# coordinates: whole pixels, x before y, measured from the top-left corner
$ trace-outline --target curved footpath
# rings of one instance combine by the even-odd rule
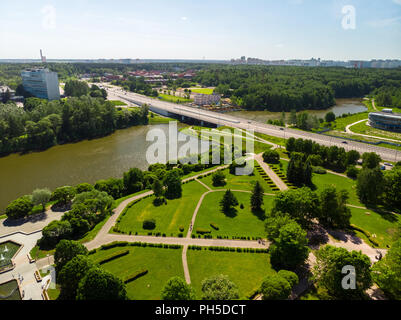
[[[118,207],[114,210],[112,215],[106,222],[93,240],[84,244],[90,251],[103,245],[117,241],[128,242],[137,242],[157,244],[171,244],[183,246],[182,259],[185,278],[188,283],[191,283],[187,260],[187,254],[188,246],[216,246],[236,248],[242,248],[265,249],[269,247],[268,241],[263,244],[257,241],[243,240],[219,239],[200,239],[191,237],[193,227],[195,223],[197,214],[206,195],[215,192],[222,192],[226,189],[221,189],[213,190],[197,178],[229,167],[225,165],[198,174],[183,180],[183,182],[196,181],[202,185],[207,190],[201,197],[194,211],[189,230],[185,238],[123,235],[108,233],[115,225],[119,217],[125,208],[132,202],[153,194],[153,191],[144,192],[127,199],[120,203]],[[48,222],[61,218],[62,213],[54,213],[48,210],[43,217],[37,221],[29,222],[13,226],[6,226],[3,220],[0,229],[0,238],[7,236],[23,236],[26,232],[30,233],[35,232],[40,235],[39,229],[44,227]],[[378,261],[376,257],[379,251],[384,255],[387,251],[383,249],[376,249],[372,248],[361,239],[341,232],[335,232],[335,238],[341,240],[335,240],[330,236],[328,244],[348,249],[360,251],[369,256],[372,262]],[[48,257],[38,260],[35,267],[41,269],[53,264],[54,260],[53,255]],[[251,193],[251,191],[239,190],[232,191]],[[260,163],[260,159],[257,158],[262,155],[258,155],[254,158]],[[285,185],[283,181],[277,176],[281,183],[277,183]],[[26,263],[22,263],[21,267],[25,266],[28,262],[24,260]],[[265,194],[273,196],[275,194]]]

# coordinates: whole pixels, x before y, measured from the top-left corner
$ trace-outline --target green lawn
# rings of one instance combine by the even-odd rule
[[[317,188],[318,194],[326,186],[333,185],[339,190],[343,189],[347,190],[349,194],[349,198],[348,203],[353,205],[360,206],[365,206],[360,202],[356,192],[356,181],[348,178],[336,175],[331,173],[321,175],[317,174],[313,174],[312,182]]]
[[[268,254],[262,253],[248,253],[226,252],[218,252],[207,250],[188,250],[187,254],[188,264],[192,284],[199,299],[201,296],[201,284],[204,279],[213,276],[221,274],[226,275],[238,286],[240,293],[240,298],[245,299],[249,295],[259,288],[265,277],[275,273],[270,264],[270,258]]]
[[[174,96],[165,94],[159,94],[159,99],[164,101],[176,103],[183,103],[190,102],[194,101],[192,99],[188,99],[181,97]]]
[[[202,194],[208,191],[206,188],[197,182],[193,181],[183,185],[183,194],[182,198],[173,200],[168,200],[168,204],[157,207],[153,205],[154,196],[149,197],[140,201],[131,207],[121,219],[120,223],[118,223],[119,230],[125,233],[132,232],[134,235],[137,231],[139,235],[147,235],[149,231],[143,229],[142,225],[144,220],[149,219],[156,219],[156,228],[151,232],[156,233],[164,233],[168,236],[174,235],[177,236],[180,226],[184,227],[184,234],[187,232],[194,210]]]
[[[197,93],[211,95],[213,94],[214,90],[213,88],[191,88],[191,90],[193,93]]]
[[[392,139],[395,140],[399,140],[399,143],[401,143],[401,134],[399,133],[376,129],[371,127],[366,124],[367,120],[366,122],[362,122],[350,127],[350,130],[355,133],[357,133],[374,136],[382,138]]]
[[[373,240],[378,243],[380,248],[384,248],[392,243],[392,236],[395,229],[393,228],[396,226],[397,222],[401,221],[399,217],[390,213],[383,213],[381,214],[370,210],[354,208],[350,208],[352,213],[351,223],[359,227],[368,232],[372,235],[377,235],[372,237]],[[367,243],[371,245],[363,233],[356,231],[357,235],[362,238],[365,239]]]
[[[124,102],[117,100],[108,100],[111,104],[112,102],[112,105],[116,107],[119,106],[126,106],[128,105]]]
[[[263,188],[266,193],[273,193],[273,192],[267,183],[263,179],[257,170],[254,170],[254,176],[240,176],[234,175],[229,173],[229,169],[222,170],[225,175],[227,184],[222,187],[213,187],[212,177],[213,175],[208,176],[200,180],[211,188],[216,190],[221,189],[243,190],[248,191],[252,191],[255,181],[259,181]]]
[[[235,192],[234,193],[239,203],[244,205],[244,209],[240,209],[240,204],[236,209],[237,211],[227,215],[227,214],[221,212],[220,209],[219,203],[223,197],[224,193],[223,191],[208,194],[204,199],[197,215],[196,221],[193,230],[193,234],[196,234],[196,229],[198,228],[212,231],[211,235],[215,238],[218,236],[239,237],[243,237],[260,238],[265,236],[265,227],[264,223],[265,217],[264,215],[257,215],[251,212],[250,205],[250,201],[251,193]],[[271,209],[274,197],[270,196],[264,196],[264,207],[266,211]],[[211,223],[212,223],[218,226],[219,230],[216,230],[211,227]]]
[[[137,247],[129,246],[125,247],[130,250],[129,254],[120,258],[111,261],[102,265],[103,268],[122,279],[136,272],[145,269],[149,270],[147,274],[127,284],[126,287],[129,298],[133,300],[161,300],[161,292],[167,282],[171,277],[178,276],[184,278],[182,263],[182,249],[171,249],[144,247]],[[96,262],[109,255],[122,250],[122,248],[117,247],[107,250],[99,250],[90,257]]]

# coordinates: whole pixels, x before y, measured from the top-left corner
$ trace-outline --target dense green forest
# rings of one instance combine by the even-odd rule
[[[401,84],[401,69],[361,69],[327,68],[260,66],[211,66],[199,72],[195,80],[205,86],[216,86],[216,92],[231,98],[233,102],[247,109],[256,110],[282,111],[316,109],[325,109],[334,105],[336,98],[351,98],[362,97],[381,87],[396,83]]]
[[[105,136],[112,133],[117,129],[138,125],[144,125],[148,123],[148,110],[146,106],[142,108],[117,110],[112,103],[101,98],[95,98],[88,96],[81,96],[58,101],[50,101],[34,98],[27,98],[23,109],[12,103],[6,104],[0,104],[0,155],[5,155],[16,152],[25,152],[33,150],[44,150],[56,144],[60,144]]]
[[[374,92],[375,98],[376,96],[376,101],[379,106],[388,107],[393,108],[391,107],[401,108],[401,81],[397,81],[399,82],[394,82],[375,90]]]

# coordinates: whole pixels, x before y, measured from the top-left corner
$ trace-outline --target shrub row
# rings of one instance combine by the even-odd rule
[[[219,229],[218,225],[214,223],[210,223],[210,226],[214,229],[218,231]]]
[[[131,252],[128,250],[123,250],[125,251],[120,251],[112,254],[103,259],[98,262],[100,265],[111,261],[121,257],[129,254]]]
[[[124,247],[128,246],[141,247],[154,247],[159,248],[174,249],[178,249],[182,247],[181,245],[167,244],[158,244],[139,242],[131,242],[133,243],[125,242],[114,242],[109,244],[103,245],[100,248],[100,250],[106,250],[117,247]]]
[[[201,235],[210,234],[211,232],[210,230],[198,228],[196,229],[196,233]]]
[[[249,253],[268,253],[268,249],[263,249],[245,248],[241,248],[225,247],[213,246],[205,247],[193,245],[189,246],[188,247],[189,250],[194,250],[198,251],[205,250],[213,251],[228,252]]]
[[[363,233],[374,246],[378,247],[379,245],[374,239],[373,241],[372,235],[367,231],[353,224],[350,225],[350,226],[352,230],[355,230],[360,232]]]
[[[147,274],[148,272],[148,270],[146,269],[142,269],[144,270],[138,271],[130,275],[124,279],[124,283],[126,284],[135,280]]]

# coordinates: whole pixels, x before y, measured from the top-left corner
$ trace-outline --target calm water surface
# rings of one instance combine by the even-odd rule
[[[135,166],[143,170],[149,168],[146,159],[146,149],[154,142],[146,142],[146,136],[149,130],[156,128],[163,130],[168,137],[168,125],[154,125],[134,127],[118,131],[110,136],[94,140],[56,146],[46,151],[22,155],[14,154],[0,159],[0,212],[3,212],[8,203],[18,197],[27,194],[31,194],[34,189],[47,187],[52,190],[59,186],[74,185],[84,182],[93,183],[98,180],[113,177],[120,178],[124,172]],[[178,128],[183,127],[179,123]]]

